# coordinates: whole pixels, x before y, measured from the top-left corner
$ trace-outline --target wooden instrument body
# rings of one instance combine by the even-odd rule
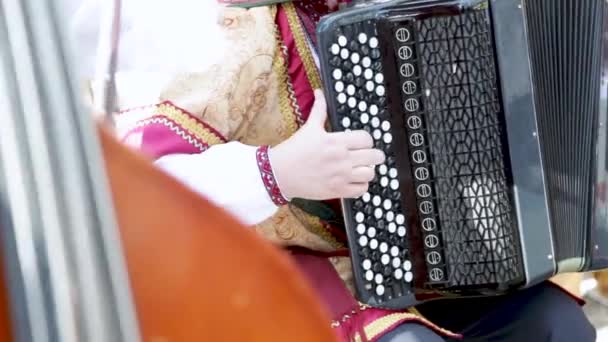
[[[143,341],[159,342],[210,341],[334,341],[335,336],[329,324],[328,314],[319,303],[314,293],[286,255],[265,241],[252,230],[242,226],[222,210],[215,207],[152,166],[150,162],[134,154],[101,130],[101,141],[115,207]],[[4,281],[0,271],[0,341],[10,341],[10,320]]]

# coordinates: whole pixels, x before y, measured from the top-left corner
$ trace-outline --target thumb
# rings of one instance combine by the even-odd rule
[[[319,126],[324,128],[325,123],[327,119],[327,106],[324,95],[322,90],[317,89],[314,91],[315,97],[315,101],[312,107],[307,123],[312,125]]]

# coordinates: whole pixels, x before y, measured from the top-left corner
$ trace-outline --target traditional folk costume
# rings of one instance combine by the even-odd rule
[[[313,104],[313,89],[322,87],[316,58],[314,29],[320,17],[329,11],[323,0],[277,2],[247,9],[207,3],[213,0],[173,0],[162,5],[152,1],[124,1],[119,73],[117,77],[120,112],[115,118],[119,135],[125,142],[153,158],[158,165],[202,194],[225,208],[273,242],[289,250],[333,314],[333,321],[329,323],[343,341],[369,341],[386,340],[412,332],[416,338],[435,339],[458,339],[464,331],[467,337],[494,336],[487,331],[513,335],[511,330],[531,327],[527,325],[510,325],[510,333],[493,326],[471,323],[488,314],[487,310],[473,313],[468,323],[450,321],[447,316],[463,318],[463,301],[456,310],[452,304],[446,314],[435,317],[455,330],[449,330],[424,317],[416,310],[391,311],[367,307],[354,300],[351,266],[338,202],[290,202],[281,194],[280,185],[274,177],[267,152],[269,146],[274,146],[287,139],[306,121]],[[89,45],[78,50],[95,51],[96,33],[92,18],[98,11],[99,1],[94,1],[78,10],[74,18],[80,29],[76,39]],[[519,300],[508,300],[510,308],[526,307],[536,290],[559,297],[543,284],[543,292],[538,288],[522,293]],[[575,320],[583,322],[582,311],[570,298],[561,298],[559,312],[574,312]],[[95,65],[83,56],[83,69],[91,71]],[[496,311],[495,324],[503,325],[500,311]],[[430,305],[426,310],[432,314],[437,311]],[[533,314],[539,315],[542,310],[538,308]],[[499,310],[502,304],[497,303],[494,309]]]

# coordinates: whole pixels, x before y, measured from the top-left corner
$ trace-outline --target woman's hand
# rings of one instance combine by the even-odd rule
[[[385,156],[383,152],[373,148],[373,140],[369,133],[362,130],[356,131],[329,133],[324,128],[327,115],[326,103],[322,91],[315,90],[315,101],[309,118],[305,125],[289,139],[269,151],[270,159],[277,181],[284,196],[288,198],[299,198],[313,200],[324,200],[338,198],[352,198],[359,197],[367,191],[369,182],[375,177],[375,166],[385,161]]]

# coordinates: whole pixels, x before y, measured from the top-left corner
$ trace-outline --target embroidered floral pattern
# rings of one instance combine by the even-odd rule
[[[272,200],[276,205],[281,206],[287,204],[288,200],[283,196],[276,180],[270,162],[268,154],[269,146],[262,146],[257,149],[256,153],[256,157],[261,176],[267,191]]]

